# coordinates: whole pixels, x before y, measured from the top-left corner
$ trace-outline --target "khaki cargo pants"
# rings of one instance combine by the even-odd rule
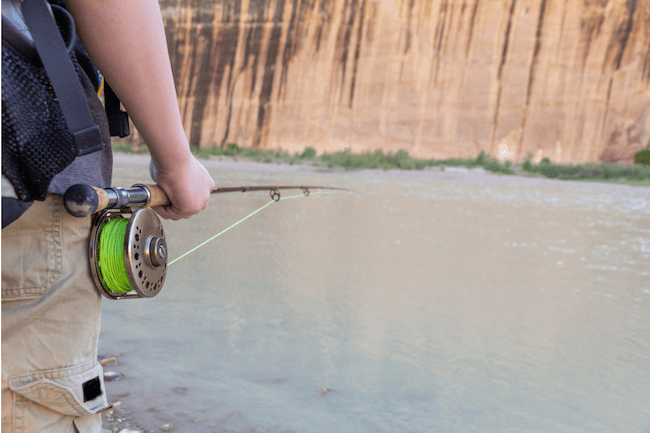
[[[101,429],[101,411],[107,407],[102,368],[97,361],[97,347],[101,316],[101,298],[94,286],[89,268],[87,251],[90,232],[90,218],[77,219],[70,216],[63,207],[61,195],[49,195],[45,202],[36,202],[18,220],[1,231],[2,250],[2,433],[40,432],[47,433],[99,433]]]

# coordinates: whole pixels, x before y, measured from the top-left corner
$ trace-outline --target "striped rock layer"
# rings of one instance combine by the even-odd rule
[[[406,150],[416,157],[474,157],[482,150],[501,158],[520,162],[530,153],[537,161],[545,156],[556,162],[582,162],[604,160],[629,160],[639,148],[650,147],[650,0],[199,0],[160,0],[183,119],[191,144],[200,147],[233,143],[249,147],[296,151],[309,146],[323,152],[350,149],[354,152]]]

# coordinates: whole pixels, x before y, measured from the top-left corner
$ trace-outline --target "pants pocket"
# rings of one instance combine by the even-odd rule
[[[62,370],[31,374],[29,378],[21,377],[9,378],[9,388],[14,392],[32,401],[61,414],[79,417],[95,414],[108,406],[103,378],[103,370],[100,364],[96,364],[94,368],[83,372],[53,379],[53,377],[64,374]],[[35,378],[39,376],[45,377]]]
[[[2,301],[31,299],[40,297],[47,292],[62,275],[62,250],[61,227],[62,200],[60,196],[49,195],[45,202],[36,202],[17,220],[2,231]]]

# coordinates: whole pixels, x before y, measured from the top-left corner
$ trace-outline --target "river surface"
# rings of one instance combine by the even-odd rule
[[[478,174],[457,169],[439,173],[349,172],[278,172],[212,168],[218,186],[269,184],[321,184],[354,189],[358,194],[334,193],[280,200],[171,266],[162,293],[153,299],[104,302],[100,356],[117,356],[119,365],[105,367],[125,376],[107,386],[110,401],[120,400],[128,415],[147,431],[158,432],[163,424],[172,423],[174,432],[416,433],[433,432],[575,432],[650,433],[650,188]],[[189,220],[163,223],[172,260],[269,202],[268,192],[214,195],[207,210]],[[146,166],[116,164],[114,184],[122,187],[149,180]]]

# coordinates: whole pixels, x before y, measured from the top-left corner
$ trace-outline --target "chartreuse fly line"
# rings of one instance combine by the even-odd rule
[[[127,274],[125,259],[125,243],[127,227],[130,219],[122,218],[114,218],[102,223],[100,230],[101,230],[97,254],[102,277],[106,285],[111,292],[118,294],[122,294],[134,290]],[[233,224],[167,264],[168,266],[193,252],[230,230],[275,202],[277,200],[272,200]],[[281,200],[304,197],[303,193],[295,196],[282,197]],[[330,194],[331,192],[322,191],[311,194]],[[134,255],[137,259],[138,254]]]
[[[168,267],[169,266],[184,257],[195,251],[213,240],[230,230],[249,218],[256,214],[275,202],[275,200],[272,200],[243,218],[233,224],[227,228],[218,233],[197,246],[185,253],[168,263]],[[304,197],[304,194],[297,195],[285,197],[280,197],[281,200],[297,198]],[[319,191],[321,192],[311,193],[311,195],[324,194],[330,194],[333,192],[325,191]]]
[[[128,219],[122,218],[114,218],[104,223],[102,228],[98,254],[102,275],[105,282],[112,292],[119,293],[125,293],[133,290],[127,275],[124,257],[124,247],[126,231]]]

